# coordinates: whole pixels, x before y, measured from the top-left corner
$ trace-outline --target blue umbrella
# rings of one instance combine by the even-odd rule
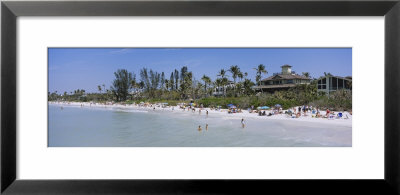
[[[265,106],[261,106],[263,107],[257,107],[261,110],[266,110],[270,108],[271,107]]]
[[[280,104],[276,104],[275,107],[281,107],[281,105]]]
[[[233,104],[229,104],[227,105],[228,107],[235,106]]]
[[[228,107],[232,108],[236,108],[236,106],[232,105]]]

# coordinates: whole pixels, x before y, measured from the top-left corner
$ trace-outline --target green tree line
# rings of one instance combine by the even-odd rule
[[[249,78],[247,72],[242,72],[239,66],[233,65],[226,69],[219,70],[216,74],[216,79],[212,80],[210,76],[204,75],[199,79],[194,78],[193,72],[189,70],[187,66],[183,66],[179,69],[175,69],[169,73],[169,79],[166,73],[146,68],[139,69],[138,78],[136,74],[125,69],[118,69],[114,74],[115,78],[108,90],[104,84],[97,85],[98,93],[87,93],[82,89],[77,89],[72,92],[60,94],[56,91],[47,95],[50,101],[62,100],[67,101],[110,101],[131,103],[143,101],[148,102],[167,102],[171,103],[195,101],[206,106],[219,106],[226,107],[227,104],[234,104],[242,108],[262,106],[273,106],[280,103],[284,109],[301,105],[311,105],[323,108],[327,108],[345,110],[350,110],[352,106],[351,97],[351,91],[340,90],[327,96],[325,94],[317,93],[317,87],[315,78],[310,84],[297,86],[284,91],[277,91],[274,93],[256,93],[252,88],[255,84],[260,85],[262,77],[269,73],[263,64],[259,64],[254,70],[256,74],[255,78],[256,84]],[[308,72],[303,72],[304,77],[312,78]],[[213,94],[217,88],[219,97],[215,97]],[[229,77],[233,79],[233,84],[229,86]],[[329,73],[323,73],[326,75],[332,75]]]

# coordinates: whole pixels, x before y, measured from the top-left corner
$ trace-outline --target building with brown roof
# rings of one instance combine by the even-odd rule
[[[253,87],[256,91],[268,92],[272,92],[280,90],[286,90],[300,84],[310,84],[311,80],[311,79],[301,75],[299,75],[291,71],[292,66],[286,64],[286,65],[281,66],[282,70],[282,72],[269,77],[262,80],[261,81],[257,86]]]

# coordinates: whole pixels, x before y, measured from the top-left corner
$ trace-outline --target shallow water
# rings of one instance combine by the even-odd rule
[[[207,118],[204,111],[200,114],[179,110],[171,111],[170,109],[153,111],[138,110],[119,108],[108,108],[82,107],[65,106],[62,110],[60,105],[49,105],[49,126],[48,139],[50,147],[176,147],[257,147],[270,146],[274,147],[335,146],[351,146],[352,135],[351,127],[339,126],[327,126],[319,123],[279,120],[246,119],[246,127],[242,128],[240,118],[225,117],[210,114]],[[208,130],[204,129],[206,124],[210,124]],[[197,129],[200,124],[202,128],[202,132]]]

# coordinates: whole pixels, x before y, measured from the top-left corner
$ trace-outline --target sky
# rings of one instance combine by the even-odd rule
[[[182,66],[187,66],[189,71],[192,71],[195,79],[200,80],[204,74],[208,76],[214,81],[217,76],[217,72],[222,69],[228,70],[231,65],[238,65],[243,73],[247,71],[249,80],[255,81],[256,72],[254,69],[260,64],[264,64],[269,74],[264,74],[263,78],[269,77],[274,73],[281,72],[281,65],[288,64],[292,66],[292,70],[299,74],[303,72],[309,72],[312,78],[317,78],[324,75],[325,71],[337,76],[352,76],[352,48],[48,48],[48,54],[49,92],[67,93],[72,92],[77,89],[83,89],[87,92],[98,92],[97,86],[105,84],[106,88],[110,87],[114,78],[114,72],[120,69],[125,69],[136,74],[137,81],[140,79],[140,70],[144,67],[155,70],[160,73],[164,72],[167,80],[174,69],[180,70]],[[232,80],[228,71],[228,78]]]

